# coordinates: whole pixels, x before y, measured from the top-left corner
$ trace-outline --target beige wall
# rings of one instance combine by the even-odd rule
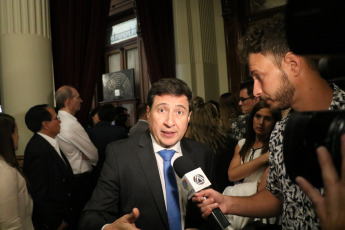
[[[22,0],[18,1],[12,0],[0,0],[0,32],[0,79],[1,103],[3,111],[15,117],[19,130],[19,147],[17,151],[17,155],[23,155],[27,143],[32,134],[26,127],[24,119],[26,111],[34,105],[43,103],[53,105],[54,101],[53,96],[54,91],[50,29],[49,12],[49,0],[34,0],[36,1]]]

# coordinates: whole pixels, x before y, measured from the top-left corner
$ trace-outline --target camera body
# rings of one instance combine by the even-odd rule
[[[284,135],[283,151],[286,170],[291,179],[294,179],[298,176],[302,176],[312,183],[315,187],[319,188],[323,187],[320,167],[317,158],[316,149],[320,146],[325,146],[331,154],[335,167],[340,176],[341,163],[342,161],[340,146],[340,138],[341,134],[345,133],[345,110],[332,110],[330,111],[300,112],[292,113],[289,118],[285,128]]]

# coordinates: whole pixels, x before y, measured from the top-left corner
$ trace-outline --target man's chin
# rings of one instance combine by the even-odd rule
[[[267,104],[271,107],[269,108],[275,109],[279,109],[279,106],[277,102],[272,100],[273,99],[267,98],[269,99],[265,99]]]
[[[284,106],[280,103],[279,103],[276,101],[274,101],[270,99],[271,100],[268,100],[266,101],[270,108],[273,109],[284,110],[288,108],[290,107]]]

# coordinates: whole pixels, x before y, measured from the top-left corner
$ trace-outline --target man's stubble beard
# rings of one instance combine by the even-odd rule
[[[287,74],[282,70],[281,71],[282,83],[279,87],[274,94],[274,98],[273,102],[275,102],[273,106],[271,107],[277,108],[283,110],[290,108],[292,104],[293,97],[295,92],[295,88],[291,83],[288,78]]]

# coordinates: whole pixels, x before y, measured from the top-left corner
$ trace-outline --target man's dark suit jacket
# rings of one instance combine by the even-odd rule
[[[29,190],[32,197],[34,205],[32,218],[35,229],[57,229],[64,219],[74,230],[77,223],[76,217],[74,212],[73,199],[74,188],[73,181],[73,171],[66,157],[62,154],[64,161],[61,158],[51,144],[38,134],[35,133],[28,143],[25,149],[23,171],[29,182]]]
[[[142,120],[138,120],[138,121],[135,125],[131,127],[129,131],[129,135],[131,135],[132,136],[145,131],[149,128],[149,123],[146,121]]]
[[[99,230],[105,225],[113,222],[120,217],[131,212],[134,207],[138,208],[140,212],[140,216],[136,223],[137,228],[145,230],[169,230],[167,213],[156,159],[149,131],[142,133],[121,141],[114,142],[108,145],[106,152],[107,157],[102,170],[101,175],[92,197],[85,207],[79,226],[81,230]],[[211,150],[204,146],[190,140],[182,139],[181,144],[182,153],[193,161],[195,165],[201,167],[207,176],[211,174],[212,154]],[[185,227],[198,227],[203,222],[200,212],[190,200],[187,206],[187,210]]]
[[[100,173],[103,166],[103,164],[105,160],[105,151],[107,144],[108,144],[114,141],[127,138],[128,136],[126,128],[119,126],[111,125],[111,123],[110,122],[100,121],[99,123],[87,130],[87,132],[91,140],[98,150],[98,152],[99,158],[96,166],[94,169],[94,174],[97,180],[98,178]]]

